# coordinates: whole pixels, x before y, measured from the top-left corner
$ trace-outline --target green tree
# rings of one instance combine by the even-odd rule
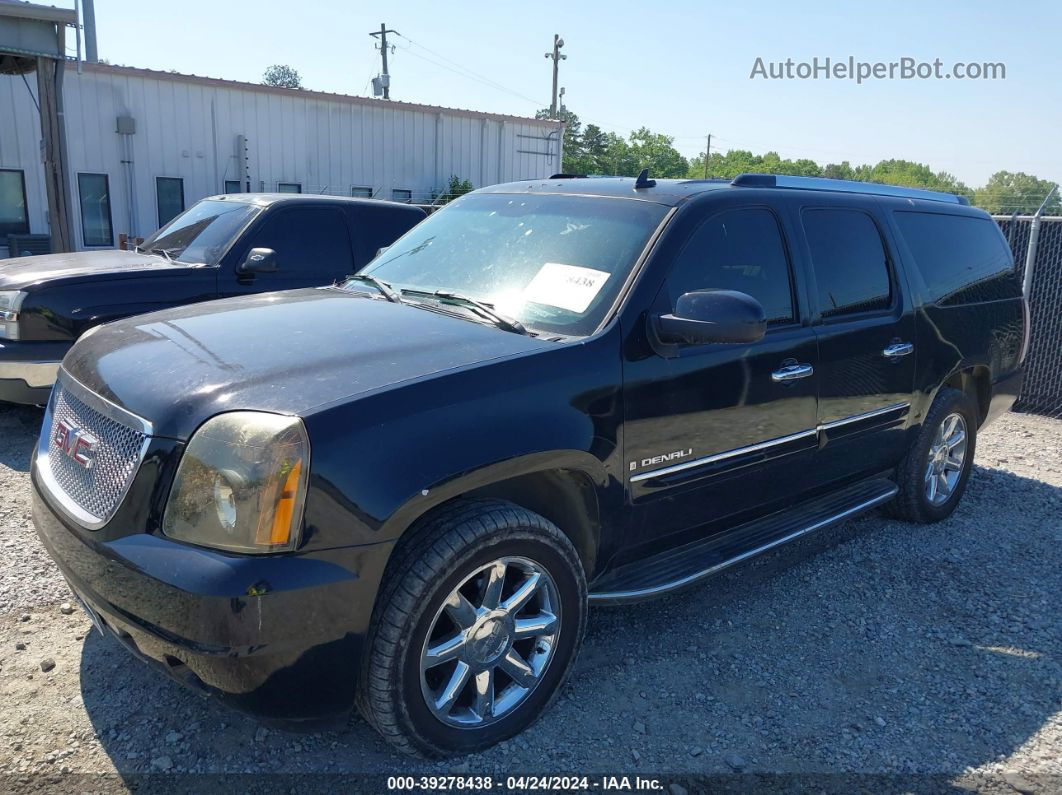
[[[829,163],[822,170],[822,176],[826,178],[844,180],[850,180],[854,179],[854,173],[852,168],[848,161],[844,161],[839,164]]]
[[[473,191],[474,187],[468,179],[462,179],[456,175],[451,175],[446,190],[440,194],[434,191],[432,193],[432,203],[439,205],[445,204],[460,196]]]
[[[966,195],[972,195],[970,188],[948,172],[933,172],[928,165],[900,159],[881,160],[877,165],[862,165],[855,168],[851,180],[906,186]]]
[[[562,169],[564,173],[634,176],[643,168],[648,168],[653,177],[683,177],[688,169],[688,163],[673,146],[673,138],[653,132],[644,127],[633,132],[627,140],[614,133],[602,131],[598,125],[588,124],[584,128],[577,114],[569,110],[559,111],[558,118],[565,122]],[[536,112],[536,118],[545,119],[551,117],[547,108]]]
[[[666,178],[685,177],[689,168],[688,162],[673,146],[674,139],[663,134],[653,133],[643,126],[630,134],[628,145],[630,161],[633,162],[633,170],[624,174],[628,176],[634,176],[643,169],[648,168],[650,176]]]
[[[608,165],[606,157],[608,146],[608,135],[599,127],[591,123],[586,125],[582,132],[581,141],[582,154],[588,167],[583,173],[592,174],[603,174],[608,173]]]
[[[565,124],[563,139],[563,157],[561,171],[565,173],[587,173],[585,169],[586,162],[583,154],[582,131],[582,125],[577,114],[567,110],[558,111],[557,118]],[[549,109],[542,109],[536,112],[536,119],[550,119],[551,117]]]
[[[986,185],[976,191],[974,197],[974,203],[991,213],[1006,214],[1017,212],[1021,214],[1033,214],[1048,195],[1054,183],[1023,172],[999,171],[992,175]],[[1054,215],[1060,214],[1060,201],[1057,193],[1045,209],[1046,213]]]
[[[267,68],[263,74],[262,83],[270,86],[297,89],[303,88],[299,73],[291,66],[280,64],[276,64]]]

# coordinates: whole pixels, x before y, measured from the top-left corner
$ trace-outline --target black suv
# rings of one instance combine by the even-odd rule
[[[79,341],[65,359],[46,415],[33,467],[34,517],[41,538],[98,625],[170,675],[256,715],[276,719],[325,718],[358,706],[368,721],[401,750],[431,756],[484,748],[525,728],[555,697],[576,658],[588,606],[664,595],[774,546],[878,506],[917,523],[942,520],[954,510],[970,475],[978,429],[1014,402],[1027,341],[1027,312],[1008,247],[990,217],[949,195],[872,185],[751,174],[727,183],[630,178],[559,179],[506,184],[472,192],[425,220],[343,285],[211,302],[108,324]]]
[[[0,401],[33,404],[46,403],[62,357],[81,334],[96,325],[128,316],[221,297],[328,284],[354,273],[375,255],[425,217],[423,209],[403,204],[351,198],[284,194],[235,194],[205,198],[177,217],[133,250],[112,249],[0,260]]]

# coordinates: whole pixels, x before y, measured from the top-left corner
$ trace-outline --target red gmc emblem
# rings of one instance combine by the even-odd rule
[[[98,438],[86,430],[77,428],[66,420],[62,420],[57,423],[53,438],[55,445],[64,453],[83,468],[91,468],[94,463],[96,450],[99,442]]]

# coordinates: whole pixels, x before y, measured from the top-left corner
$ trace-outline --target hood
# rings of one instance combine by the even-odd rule
[[[159,255],[142,254],[127,250],[112,249],[100,251],[75,252],[15,258],[0,260],[0,289],[22,289],[38,283],[64,278],[160,269],[170,269],[190,266],[183,263],[173,263]]]
[[[63,367],[86,387],[153,423],[155,435],[186,439],[204,419],[226,410],[257,409],[304,415],[315,407],[445,371],[557,345],[475,322],[404,304],[391,303],[335,289],[305,289],[194,304],[106,324],[77,343],[65,357]]]

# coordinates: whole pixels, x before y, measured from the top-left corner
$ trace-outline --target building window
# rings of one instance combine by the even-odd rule
[[[353,186],[351,189],[351,197],[372,198],[373,194],[373,190],[372,187],[364,186]]]
[[[164,226],[175,217],[184,211],[183,178],[157,177],[156,183],[158,218],[159,229]]]
[[[0,235],[29,233],[24,174],[21,170],[0,170]]]
[[[412,191],[408,189],[392,189],[392,197],[394,201],[410,202],[412,199]]]
[[[278,192],[283,193],[302,193],[302,188],[301,183],[281,182],[278,185]]]
[[[83,242],[85,246],[114,246],[113,237],[108,178],[107,174],[78,174],[78,184],[82,226]]]
[[[225,180],[224,185],[224,193],[227,194],[242,193],[243,191],[239,180]]]

